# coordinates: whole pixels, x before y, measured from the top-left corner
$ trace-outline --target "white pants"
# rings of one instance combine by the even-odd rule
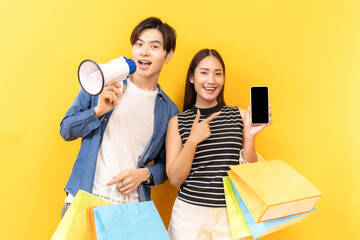
[[[222,208],[206,207],[190,204],[176,198],[172,211],[168,232],[171,240],[232,240],[231,234],[228,222],[226,208]],[[249,240],[254,238],[250,237],[248,238],[241,238],[241,240]]]

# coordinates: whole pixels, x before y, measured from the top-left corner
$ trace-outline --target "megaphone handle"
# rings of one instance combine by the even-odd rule
[[[121,95],[123,95],[124,88],[124,84],[126,88],[127,86],[127,80],[125,79],[126,80],[122,80],[121,87],[119,90],[120,90]],[[120,80],[119,83],[121,82]]]
[[[119,88],[118,88],[121,94],[123,94],[123,87],[124,85],[127,86],[127,80],[126,79],[124,80],[119,80],[112,82],[114,83],[118,83],[122,86]],[[105,87],[106,87],[110,84],[108,82]]]

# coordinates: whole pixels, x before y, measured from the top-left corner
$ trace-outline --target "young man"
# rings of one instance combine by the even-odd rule
[[[116,186],[116,198],[130,195],[136,201],[143,201],[150,200],[150,187],[162,183],[166,180],[164,143],[166,130],[169,119],[179,112],[177,107],[161,89],[157,82],[164,63],[169,61],[173,56],[176,44],[176,34],[173,28],[159,19],[151,17],[144,20],[135,27],[130,38],[132,46],[132,56],[137,66],[136,72],[127,79],[127,86],[122,95],[119,90],[120,83],[110,83],[98,97],[89,96],[82,89],[61,122],[60,133],[65,140],[70,141],[82,137],[81,147],[70,177],[65,188],[67,195],[62,213],[63,216],[79,189],[98,195],[104,194],[105,198],[110,198],[111,192],[110,188]],[[147,164],[153,160],[154,165],[149,166]]]

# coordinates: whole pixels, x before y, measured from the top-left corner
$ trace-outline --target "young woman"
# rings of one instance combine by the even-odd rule
[[[271,124],[271,119],[268,125],[252,125],[250,119],[250,107],[247,111],[234,107],[226,106],[224,99],[225,65],[219,53],[215,50],[203,49],[196,54],[192,60],[187,73],[184,101],[184,112],[175,116],[169,121],[166,138],[166,171],[171,184],[180,188],[172,212],[172,216],[168,230],[171,240],[215,239],[232,239],[228,223],[222,178],[226,176],[230,166],[238,164],[243,161],[250,162],[257,161],[255,146],[256,135],[267,126]]]

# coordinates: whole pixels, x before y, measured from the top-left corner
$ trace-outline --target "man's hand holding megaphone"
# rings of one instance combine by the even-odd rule
[[[96,107],[94,109],[94,113],[97,118],[99,118],[106,113],[113,109],[117,104],[118,100],[120,100],[126,88],[126,84],[122,84],[123,85],[122,90],[122,92],[120,92],[121,85],[119,82],[110,82],[98,96],[98,103]]]
[[[123,56],[113,60],[106,64],[98,64],[92,60],[87,59],[81,62],[78,69],[78,76],[79,82],[83,90],[87,93],[92,96],[98,96],[98,104],[94,110],[95,115],[99,118],[100,117],[115,107],[117,104],[118,99],[120,99],[125,90],[126,86],[126,80],[129,75],[133,74],[136,70],[136,65],[134,61]],[[123,80],[123,84],[119,84],[119,80]]]

